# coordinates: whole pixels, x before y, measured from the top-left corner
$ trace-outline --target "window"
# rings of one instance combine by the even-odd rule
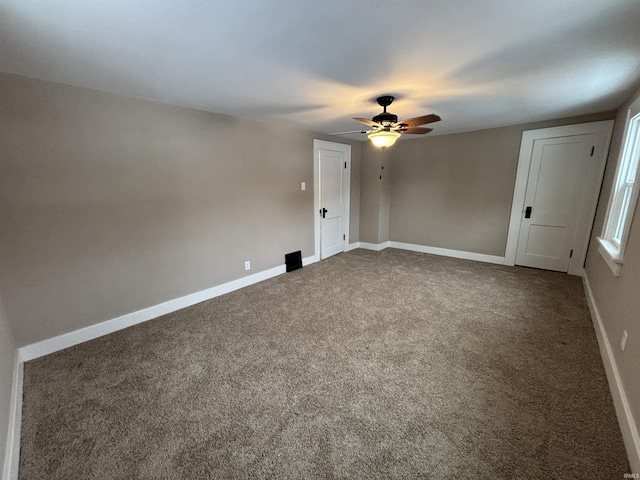
[[[624,254],[639,192],[638,166],[640,158],[640,98],[629,108],[621,155],[617,169],[602,235],[598,240],[600,244],[599,251],[615,275],[618,276],[624,260]]]

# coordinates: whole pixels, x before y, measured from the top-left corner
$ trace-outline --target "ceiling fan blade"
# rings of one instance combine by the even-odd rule
[[[331,133],[328,135],[340,135],[344,134],[363,133],[368,133],[364,130],[358,130],[354,131],[349,131],[341,132]]]
[[[353,119],[366,125],[374,127],[381,127],[381,125],[369,119],[357,117],[354,117]]]
[[[404,130],[398,130],[403,134],[425,134],[430,132],[434,129],[430,128],[416,127],[412,127]]]
[[[405,125],[408,127],[415,127],[426,124],[436,122],[442,120],[439,116],[435,114],[430,114],[428,115],[420,116],[397,122],[396,125]]]

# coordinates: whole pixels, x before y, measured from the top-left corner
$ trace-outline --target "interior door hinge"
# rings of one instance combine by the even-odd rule
[[[589,156],[593,156],[594,154],[594,152],[595,146],[592,146],[591,155]]]
[[[573,251],[575,250],[571,249],[569,258],[572,258],[573,254]]]
[[[345,160],[344,165],[345,170],[347,167],[347,163]]]
[[[343,234],[343,240],[346,240],[346,234]]]

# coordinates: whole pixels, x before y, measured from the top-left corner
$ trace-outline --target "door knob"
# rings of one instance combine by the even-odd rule
[[[328,210],[325,208],[324,207],[321,211],[322,215],[323,220],[324,219],[326,214]]]

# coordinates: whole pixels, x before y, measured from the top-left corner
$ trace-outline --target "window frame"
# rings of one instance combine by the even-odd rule
[[[640,97],[628,108],[621,151],[612,188],[602,233],[598,240],[600,253],[615,276],[619,276],[624,260],[624,256],[640,190]]]

